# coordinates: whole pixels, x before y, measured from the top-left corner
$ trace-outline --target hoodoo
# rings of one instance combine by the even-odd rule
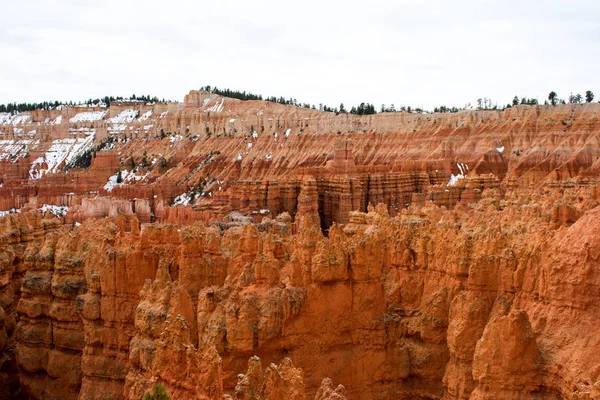
[[[194,89],[181,102],[114,101],[107,107],[70,107],[0,115],[0,398],[86,400],[138,400],[160,384],[173,399],[441,399],[445,400],[598,399],[600,393],[600,104],[519,105],[501,110],[467,110],[450,113],[385,112],[373,115],[328,112],[268,101],[236,99]]]

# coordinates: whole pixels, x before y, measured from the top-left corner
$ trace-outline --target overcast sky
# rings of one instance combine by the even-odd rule
[[[545,99],[552,89],[565,99],[570,94],[594,90],[600,100],[600,0],[502,0],[468,0],[440,1],[429,0],[261,1],[216,0],[212,1],[21,0],[3,2],[0,15],[0,103],[52,100],[83,100],[108,95],[148,94],[180,101],[188,91],[206,85],[246,90],[265,95],[293,97],[302,102],[353,105],[365,100],[373,103],[432,107],[443,104],[460,106],[484,96],[505,104],[516,95]]]

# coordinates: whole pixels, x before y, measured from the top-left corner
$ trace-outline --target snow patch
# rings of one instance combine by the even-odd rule
[[[81,138],[70,138],[54,140],[50,148],[45,153],[44,157],[38,157],[31,165],[29,176],[30,180],[34,180],[41,179],[45,174],[58,172],[63,164],[67,165],[74,161],[80,155],[90,148],[94,140],[95,132],[91,132],[87,137]]]
[[[65,216],[68,212],[69,211],[69,207],[68,206],[64,206],[52,205],[44,204],[40,209],[43,213],[50,212],[56,216],[61,218]]]
[[[91,122],[95,121],[102,120],[106,114],[107,114],[108,110],[104,111],[102,111],[84,112],[76,114],[75,116],[69,119],[70,124],[71,123],[86,122]]]
[[[148,120],[151,116],[153,112],[151,109],[150,111],[149,111],[145,113],[140,116],[139,121],[144,121]]]
[[[224,98],[223,98],[219,104],[218,100],[212,107],[206,108],[206,111],[211,112],[220,112],[223,110]]]
[[[136,175],[135,171],[121,170],[121,176],[122,182],[117,184],[118,173],[114,175],[110,176],[108,182],[104,185],[104,189],[108,192],[112,192],[113,189],[118,186],[122,186],[139,181],[143,180],[151,173],[149,172],[144,175]]]
[[[505,148],[503,145],[502,147],[495,148],[497,149],[495,150],[499,153],[503,153],[503,152]]]
[[[20,209],[12,208],[12,209],[4,211],[0,211],[0,217],[6,216],[7,215],[16,213],[20,213]]]
[[[133,121],[138,115],[140,111],[130,109],[126,109],[117,115],[109,119],[110,122],[114,124],[118,124],[129,123]]]

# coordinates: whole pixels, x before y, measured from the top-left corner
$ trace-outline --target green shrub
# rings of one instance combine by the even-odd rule
[[[146,392],[144,395],[143,400],[171,400],[171,396],[167,393],[166,389],[162,384],[158,383],[156,383],[153,388],[153,389],[152,393]]]

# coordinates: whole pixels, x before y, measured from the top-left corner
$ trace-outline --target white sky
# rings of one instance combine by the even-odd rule
[[[348,107],[363,101],[388,104],[433,107],[440,104],[461,106],[485,96],[505,105],[516,95],[545,99],[549,91],[554,90],[562,97],[592,89],[600,100],[600,1],[596,0],[467,0],[313,1],[229,0],[199,1],[32,0],[4,1],[0,8],[0,103],[52,100],[83,100],[108,95],[148,94],[180,101],[189,90],[208,84],[268,95],[295,97],[298,101],[337,106],[343,101]]]

